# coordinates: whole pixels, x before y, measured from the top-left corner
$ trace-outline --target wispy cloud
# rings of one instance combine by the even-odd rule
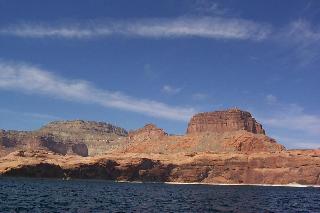
[[[221,15],[225,15],[228,11],[228,9],[224,8],[221,7],[216,1],[208,0],[196,0],[192,6],[194,10],[199,12],[202,13],[206,14]]]
[[[21,63],[11,63],[0,61],[0,89],[14,90],[32,94],[41,94],[70,101],[74,101],[94,104],[98,104],[105,107],[109,107],[143,114],[155,117],[176,120],[186,121],[195,113],[195,109],[187,107],[170,106],[164,103],[151,100],[134,98],[119,92],[104,90],[97,88],[89,82],[81,80],[71,80],[60,77],[52,73],[38,67]]]
[[[297,104],[284,103],[275,96],[273,95],[267,95],[265,100],[268,105],[268,109],[263,113],[256,113],[258,120],[270,130],[272,131],[271,136],[277,139],[281,143],[285,145],[290,148],[316,148],[320,147],[320,115],[310,113],[306,112],[304,108]]]
[[[282,128],[292,130],[296,130],[313,134],[316,134],[320,136],[320,117],[316,115],[309,114],[302,111],[301,111],[296,113],[296,114],[291,112],[283,113],[278,113],[274,115],[275,116],[269,118],[263,119],[264,123],[274,127]]]
[[[263,123],[269,125],[273,127],[281,128],[291,130],[296,130],[304,132],[310,134],[316,134],[320,136],[320,116],[308,113],[305,112],[303,107],[296,104],[286,104],[278,102],[277,103],[273,102],[274,103],[273,108],[269,108],[269,114],[262,117]]]
[[[144,77],[145,77],[150,80],[153,80],[159,77],[159,73],[156,72],[151,65],[151,64],[146,63],[145,65],[144,63],[143,70]]]
[[[35,119],[46,120],[59,120],[63,118],[53,115],[39,113],[27,112],[19,112],[12,110],[8,109],[0,108],[0,113],[11,114],[27,117]]]
[[[291,137],[279,135],[276,135],[272,137],[275,138],[275,139],[283,144],[291,145],[290,146],[290,148],[299,149],[316,149],[320,148],[320,141],[316,139],[309,139],[304,136],[302,137]]]
[[[292,48],[290,58],[295,58],[299,65],[305,66],[319,59],[320,57],[319,51],[320,45],[320,25],[315,25],[308,21],[303,19],[299,19],[292,22],[285,27],[276,35],[280,42],[287,45]]]
[[[202,93],[195,93],[193,94],[192,95],[192,99],[196,101],[202,101],[207,99],[208,98],[208,94]]]
[[[143,37],[152,38],[165,38],[188,37],[198,37],[214,39],[226,39],[249,40],[263,40],[271,33],[271,27],[266,24],[257,23],[253,21],[237,18],[207,17],[179,17],[177,18],[170,18],[123,20],[103,20],[88,21],[84,23],[60,23],[56,24],[36,23],[23,23],[0,28],[0,35],[9,35],[21,37],[43,38],[47,37],[54,38],[75,38],[80,39],[100,37],[117,36]]]
[[[267,104],[273,104],[277,103],[277,99],[278,100],[276,96],[271,94],[269,94],[265,97]]]
[[[165,85],[163,86],[161,91],[164,93],[168,94],[169,95],[175,95],[181,92],[182,88],[179,88],[168,85]]]
[[[287,35],[291,37],[294,41],[299,42],[303,44],[308,44],[311,42],[313,42],[320,41],[320,27],[312,25],[311,23],[305,20],[301,19],[295,21],[290,24],[289,25],[287,29]]]

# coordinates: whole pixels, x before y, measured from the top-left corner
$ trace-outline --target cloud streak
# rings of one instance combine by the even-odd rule
[[[187,121],[196,111],[192,108],[172,106],[156,101],[144,99],[138,99],[124,94],[120,92],[114,92],[97,88],[89,82],[81,80],[71,80],[60,77],[43,69],[31,65],[19,63],[0,62],[0,89],[20,91],[25,93],[45,95],[66,100],[100,105],[104,107],[113,108],[133,112],[135,112],[159,118],[182,121]]]
[[[320,39],[320,25],[316,25],[306,20],[302,19],[299,19],[292,22],[285,27],[276,35],[277,39],[282,43],[280,44],[285,44],[292,48],[290,58],[294,57],[296,62],[297,60],[301,66],[305,66],[309,64],[319,60],[320,56],[319,53],[320,43],[319,45]]]
[[[274,127],[287,129],[292,130],[296,130],[313,134],[315,134],[319,135],[320,131],[320,117],[318,116],[304,113],[300,113],[296,115],[292,114],[284,114],[265,119],[263,120],[265,124],[269,125]]]
[[[276,101],[272,101],[276,109],[268,109],[273,113],[266,117],[262,118],[263,122],[268,125],[273,127],[285,129],[295,131],[299,131],[304,132],[307,134],[311,134],[320,136],[320,116],[312,114],[306,113],[302,107],[296,104],[283,104]]]
[[[316,114],[309,113],[304,110],[304,108],[297,104],[293,104],[280,102],[276,96],[272,95],[267,95],[265,101],[268,105],[268,110],[263,113],[256,113],[258,116],[258,120],[268,127],[267,129],[272,130],[270,135],[275,138],[281,143],[286,145],[289,148],[320,148],[320,143],[319,139],[320,135],[320,116]]]
[[[178,88],[168,85],[164,85],[161,90],[163,93],[170,95],[175,95],[181,92],[182,88]]]
[[[167,38],[190,37],[195,37],[215,39],[257,40],[256,41],[265,39],[271,32],[271,27],[266,24],[257,23],[253,21],[237,18],[207,17],[180,17],[176,18],[170,18],[123,20],[93,20],[82,23],[61,23],[56,24],[34,23],[22,23],[5,27],[0,29],[0,35],[36,38],[54,38],[83,39],[114,36],[145,37],[148,38]]]
[[[31,118],[35,119],[44,120],[61,120],[62,118],[57,116],[46,114],[39,113],[27,112],[20,112],[7,109],[1,108],[0,109],[0,113],[9,114],[17,115]]]

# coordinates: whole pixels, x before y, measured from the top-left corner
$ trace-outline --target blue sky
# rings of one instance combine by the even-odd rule
[[[130,130],[138,128],[149,122],[156,124],[170,133],[181,134],[185,132],[188,119],[197,112],[218,110],[236,106],[242,109],[250,111],[258,121],[262,123],[268,134],[289,148],[320,148],[320,91],[320,2],[315,0],[303,1],[295,0],[266,0],[220,1],[198,0],[126,1],[122,0],[94,1],[34,1],[0,0],[0,129],[35,129],[52,120],[66,120],[77,119],[106,121],[123,127]]]

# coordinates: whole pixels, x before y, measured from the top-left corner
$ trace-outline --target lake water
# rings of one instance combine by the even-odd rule
[[[81,180],[73,180],[69,181],[41,179],[7,178],[0,178],[0,212],[115,212],[294,212],[298,211],[305,212],[320,212],[320,188],[269,187],[251,186],[223,186],[201,185],[177,185],[154,183],[117,183],[105,181]]]

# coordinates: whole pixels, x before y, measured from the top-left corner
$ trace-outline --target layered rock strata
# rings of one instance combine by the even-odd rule
[[[156,125],[152,124],[148,124],[144,126],[144,127],[134,131],[129,132],[129,134],[128,136],[130,141],[138,142],[152,140],[159,140],[169,135],[164,131],[164,130],[157,127]]]
[[[244,111],[237,109],[230,109],[225,111],[219,111],[211,112],[199,113],[192,117],[188,125],[187,133],[190,134],[194,133],[207,132],[215,132],[219,133],[232,131],[245,130],[257,134],[265,134],[265,130],[263,129],[261,124],[256,121],[249,112]]]
[[[77,120],[73,121],[64,121],[52,122],[38,130],[29,132],[25,131],[0,131],[0,146],[2,146],[3,153],[7,153],[19,149],[35,150],[40,149],[45,149],[62,154],[74,154],[82,156],[95,155],[103,153],[112,149],[127,141],[127,132],[122,128],[117,127],[107,123]]]
[[[0,176],[16,176],[62,178],[88,178],[121,181],[195,182],[204,183],[253,184],[295,184],[320,185],[320,150],[287,150],[273,139],[267,136],[261,124],[257,123],[250,113],[236,109],[230,110],[196,114],[189,123],[186,135],[169,135],[162,129],[150,123],[142,128],[128,133],[123,129],[105,123],[81,121],[71,121],[53,122],[36,131],[31,132],[11,131],[0,131]],[[90,155],[86,158],[80,157]]]
[[[137,155],[128,153],[123,155],[113,154],[106,155],[98,158],[92,157],[83,158],[75,156],[61,156],[54,154],[37,152],[35,153],[24,153],[18,152],[12,153],[5,158],[0,159],[0,175],[6,176],[33,177],[91,179],[99,179],[119,181],[183,182],[188,183],[234,184],[289,184],[320,185],[320,152],[309,150],[296,150],[287,152],[275,153],[232,154],[220,153],[201,153],[192,155],[183,153],[172,155],[149,155],[143,154]]]

